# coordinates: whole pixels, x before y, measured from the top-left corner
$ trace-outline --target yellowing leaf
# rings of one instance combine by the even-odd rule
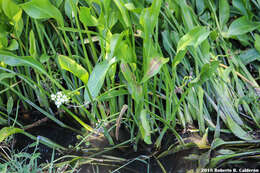
[[[1,129],[0,132],[0,143],[4,140],[9,136],[16,133],[22,133],[23,131],[23,130],[18,128],[12,127],[5,127]]]
[[[168,58],[158,57],[153,57],[155,58],[151,58],[149,63],[148,66],[148,67],[141,81],[141,83],[145,82],[152,77],[158,73],[163,65],[169,61],[169,59]]]
[[[75,61],[68,57],[63,55],[59,55],[58,57],[58,61],[62,69],[66,70],[72,73],[79,78],[86,84],[88,81],[89,74],[88,73],[85,69],[86,68],[84,68]]]

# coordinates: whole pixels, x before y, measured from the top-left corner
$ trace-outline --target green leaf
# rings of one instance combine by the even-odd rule
[[[6,78],[12,78],[16,75],[15,74],[11,73],[5,73],[1,72],[0,77],[0,81],[1,81]]]
[[[11,96],[8,98],[7,105],[7,114],[10,115],[11,113],[13,108],[14,102],[13,98]]]
[[[227,0],[220,0],[219,3],[219,22],[222,29],[223,27],[227,22],[230,16],[230,9],[229,4]]]
[[[259,54],[260,52],[260,36],[257,34],[255,34],[255,40],[254,44],[255,48],[258,52]],[[258,57],[258,59],[259,59],[259,58]]]
[[[11,51],[16,50],[19,48],[18,42],[14,39],[12,39],[11,42],[6,49]]]
[[[172,65],[173,63],[173,67],[177,66],[182,60],[184,57],[187,51],[186,49],[184,50],[182,50],[178,52],[174,58]]]
[[[35,58],[36,58],[37,54],[35,40],[35,38],[33,30],[31,30],[29,36],[30,46],[29,51],[31,56]]]
[[[182,50],[186,49],[187,46],[192,46],[196,47],[200,44],[207,38],[210,33],[206,28],[207,27],[197,26],[182,37],[178,43],[177,49],[177,53],[181,51]]]
[[[145,82],[152,77],[158,73],[163,65],[169,61],[169,59],[167,58],[159,57],[155,57],[148,60],[151,62],[148,62],[148,67],[141,81],[141,83],[144,83]]]
[[[144,108],[141,112],[140,116],[141,124],[140,130],[141,130],[142,137],[147,144],[152,144],[151,137],[151,130],[150,126],[149,121],[147,118],[147,114],[145,109]]]
[[[145,36],[146,34],[145,38],[148,38],[150,34],[152,34],[157,23],[160,10],[162,2],[162,0],[156,0],[152,3],[151,7],[143,9],[143,10],[140,16],[140,23],[142,26],[144,30]]]
[[[51,4],[49,0],[32,0],[28,2],[20,5],[27,14],[31,17],[37,19],[47,19],[52,18],[56,19],[56,20],[60,26],[64,26],[64,23],[62,15],[58,9],[53,5]]]
[[[239,54],[239,58],[243,63],[244,64],[246,65],[256,60],[260,61],[260,52],[259,52],[255,49],[249,49],[245,51],[240,55]]]
[[[93,99],[97,97],[104,82],[105,77],[110,67],[114,62],[115,64],[115,58],[114,58],[109,61],[106,60],[100,63],[96,64],[96,65],[93,70],[88,81],[87,86],[91,95],[91,96]],[[90,98],[88,92],[85,88],[84,95],[85,102],[90,101],[92,100]]]
[[[73,7],[71,5],[70,1],[76,5],[78,4],[78,0],[65,0],[64,6],[65,12],[65,13],[71,20],[73,17],[73,15],[75,15],[73,11]]]
[[[241,139],[246,140],[253,140],[253,138],[238,125],[230,116],[226,116],[227,122],[229,128],[235,136],[236,136]]]
[[[245,1],[243,3],[243,0],[232,0],[232,3],[233,7],[234,7],[240,11],[242,15],[247,16],[248,15],[247,10],[244,3]]]
[[[67,148],[64,148],[64,147],[60,145],[45,137],[41,136],[37,136],[37,140],[38,140],[45,145],[53,148],[56,148],[65,150]]]
[[[210,63],[208,63],[204,65],[203,66],[200,73],[198,77],[197,77],[189,83],[189,86],[192,87],[196,85],[201,85],[211,77],[215,72],[219,65],[219,62],[218,61],[214,61]]]
[[[121,13],[122,17],[126,27],[130,27],[131,26],[131,22],[129,21],[131,21],[127,10],[124,5],[125,4],[124,1],[120,0],[114,0],[114,2],[118,8]]]
[[[120,65],[121,71],[123,74],[128,83],[128,90],[134,100],[138,103],[141,101],[142,101],[143,97],[143,90],[141,85],[137,84],[136,77],[132,71],[131,70],[128,64],[123,62],[122,61]]]
[[[86,7],[80,7],[79,17],[81,22],[85,25],[88,26],[98,26],[99,23],[97,18],[91,15],[90,8]]]
[[[253,22],[249,20],[246,16],[242,16],[244,17],[241,17],[232,22],[228,30],[227,36],[233,36],[245,34],[249,32],[251,32],[259,27],[260,27],[260,22]]]
[[[119,97],[117,96],[127,95],[128,93],[128,91],[124,89],[120,89],[118,90],[109,90],[98,97],[98,100],[101,101],[105,101],[109,99]]]
[[[68,57],[63,55],[59,55],[58,57],[58,61],[62,69],[66,70],[72,73],[79,78],[86,84],[87,84],[89,76],[89,75],[87,71],[87,70],[80,65],[75,61]]]
[[[5,127],[1,129],[0,132],[0,143],[6,139],[7,137],[12,135],[16,133],[22,133],[23,131],[23,130],[18,128],[12,127]]]
[[[20,56],[17,56],[14,54],[6,51],[0,50],[0,61],[2,61],[6,64],[7,64],[11,66],[29,66],[35,69],[36,69],[42,73],[48,75],[41,63],[40,63],[36,60],[33,58],[28,56],[24,57]]]
[[[19,13],[23,10],[16,4],[15,4],[13,0],[2,0],[0,3],[2,2],[2,7],[3,11],[7,17],[11,20]]]
[[[224,144],[226,144],[226,142],[220,138],[216,138],[216,140],[215,138],[211,145],[211,150],[213,150],[220,146]]]

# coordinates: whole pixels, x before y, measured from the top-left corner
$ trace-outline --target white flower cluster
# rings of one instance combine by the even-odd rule
[[[55,94],[51,94],[51,100],[55,101],[55,103],[58,109],[60,106],[61,105],[64,103],[66,103],[70,100],[69,99],[66,95],[59,91],[60,92],[58,92]]]

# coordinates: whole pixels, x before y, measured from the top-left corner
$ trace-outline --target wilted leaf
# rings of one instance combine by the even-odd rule
[[[148,62],[148,67],[141,81],[141,83],[144,83],[145,82],[152,77],[158,73],[163,65],[169,61],[169,59],[167,58],[159,57],[155,57],[148,60],[151,62]]]
[[[84,68],[75,61],[68,57],[63,55],[59,55],[58,57],[58,61],[62,69],[66,70],[72,73],[79,78],[86,84],[88,81],[89,74],[88,73]]]
[[[197,145],[200,149],[206,149],[211,147],[208,145],[208,138],[207,140],[208,136],[208,128],[202,138],[197,134],[194,134],[190,137],[188,137],[188,141],[189,140],[193,143]]]

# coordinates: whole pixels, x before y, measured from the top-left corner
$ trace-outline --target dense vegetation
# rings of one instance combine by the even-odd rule
[[[19,163],[19,155],[11,153],[9,144],[14,133],[21,133],[35,140],[37,146],[39,142],[60,151],[68,149],[41,136],[35,136],[27,132],[28,125],[20,121],[22,112],[36,110],[61,127],[77,132],[85,142],[91,135],[105,136],[112,148],[123,146],[131,146],[136,152],[141,144],[152,148],[157,153],[150,156],[157,159],[162,171],[167,172],[158,159],[195,146],[202,151],[197,158],[199,168],[212,168],[231,164],[246,163],[246,159],[253,158],[255,163],[259,160],[260,124],[259,83],[260,63],[260,0],[137,0],[30,0],[0,0],[0,124],[2,128],[0,132],[2,170],[8,172],[15,168],[10,165]],[[99,162],[93,158],[103,153],[96,153],[84,159],[79,156],[71,157],[66,163],[73,163],[74,168],[84,163]],[[35,151],[28,168],[22,165],[22,169],[53,169],[54,165],[61,168],[62,163],[57,162],[37,168],[37,155]],[[79,129],[67,124],[65,119],[71,118],[83,128]],[[122,127],[129,137],[124,141],[118,142]],[[167,141],[168,136],[175,137],[176,141],[164,146],[162,141]],[[124,161],[110,157],[110,161]]]

